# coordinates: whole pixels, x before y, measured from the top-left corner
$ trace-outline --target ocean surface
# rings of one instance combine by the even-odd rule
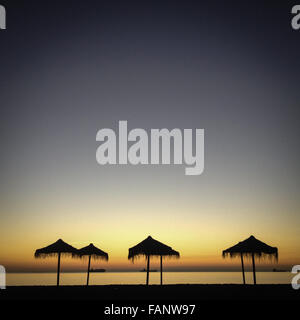
[[[242,272],[165,272],[163,275],[163,280],[164,284],[242,284]],[[103,273],[90,273],[90,285],[128,284],[145,284],[146,274],[145,272],[105,272]],[[6,286],[42,285],[56,285],[56,273],[6,273]],[[294,275],[289,272],[256,272],[257,284],[290,284]],[[61,273],[60,278],[60,285],[84,285],[86,282],[86,273]],[[150,272],[150,284],[160,284],[160,272]],[[253,281],[252,272],[246,272],[246,282],[252,285]]]

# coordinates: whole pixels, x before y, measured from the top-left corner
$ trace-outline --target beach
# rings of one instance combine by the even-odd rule
[[[197,285],[182,284],[180,285],[151,285],[147,287],[144,285],[117,285],[81,286],[63,286],[59,287],[53,286],[9,286],[0,292],[0,300],[87,300],[112,301],[150,301],[169,300],[186,301],[241,300],[262,300],[266,301],[271,300],[300,300],[300,290],[293,290],[291,285],[284,285],[280,284],[274,285],[240,285],[236,284],[210,285],[197,284]]]

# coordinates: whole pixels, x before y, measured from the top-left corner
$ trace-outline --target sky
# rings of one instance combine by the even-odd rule
[[[93,243],[110,254],[110,262],[98,264],[110,270],[138,270],[146,264],[143,258],[134,264],[127,260],[128,249],[150,236],[171,246],[181,254],[181,259],[166,261],[166,270],[234,270],[239,268],[239,260],[222,259],[222,250],[252,235],[279,249],[279,267],[289,268],[300,261],[299,164],[300,32],[291,28],[291,3],[287,1],[253,1],[247,5],[238,1],[202,1],[110,1],[1,1],[7,12],[7,30],[0,30],[0,95],[1,99],[0,216],[1,222],[0,245],[0,263],[10,272],[55,271],[57,259],[35,260],[34,251],[61,238],[77,248]],[[117,129],[119,120],[128,120],[128,129],[142,128],[148,131],[153,128],[205,129],[205,169],[201,176],[185,176],[184,165],[123,165],[101,166],[96,162],[96,132],[103,128]],[[85,268],[85,262],[65,258],[61,268],[67,271]],[[257,266],[262,270],[275,267],[270,262],[260,261]]]

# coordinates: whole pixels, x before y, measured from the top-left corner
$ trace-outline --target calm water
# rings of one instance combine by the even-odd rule
[[[242,276],[241,272],[166,272],[163,274],[164,284],[231,284],[238,284],[242,283]],[[103,273],[90,273],[90,284],[93,285],[120,284],[145,284],[146,273],[142,272],[107,272]],[[8,273],[6,280],[8,286],[31,285],[56,285],[56,273]],[[290,272],[257,272],[257,283],[264,284],[290,284],[293,276]],[[60,280],[61,285],[83,285],[86,281],[86,273],[61,273]],[[150,284],[160,284],[160,272],[152,272],[150,275]],[[246,272],[246,283],[253,283],[252,272]]]

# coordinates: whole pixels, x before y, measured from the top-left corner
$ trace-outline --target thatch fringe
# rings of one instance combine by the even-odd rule
[[[35,252],[34,257],[36,258],[45,259],[49,257],[51,258],[52,257],[58,257],[58,253],[53,253],[55,252],[49,253],[43,253]],[[72,253],[64,252],[62,252],[60,253],[61,257],[68,257],[72,256]]]
[[[256,259],[257,258],[259,260],[273,260],[278,261],[278,254],[277,252],[271,253],[257,252],[253,252]],[[233,258],[239,257],[241,256],[241,252],[227,252],[223,251],[222,256],[224,258],[228,257]],[[243,252],[243,258],[252,258],[252,252]]]
[[[92,254],[91,257],[93,259],[98,260],[102,260],[109,261],[108,256],[100,256],[96,254]],[[74,253],[76,254],[72,254],[72,258],[76,258],[80,259],[85,260],[89,258],[89,255],[84,255],[84,254],[82,255],[78,254]]]
[[[177,251],[177,254],[163,254],[165,255],[157,254],[150,254],[152,258],[153,257],[163,257],[163,259],[167,258],[174,259],[179,259],[180,257],[180,255]],[[147,258],[148,254],[142,253],[138,254],[134,254],[133,256],[128,256],[128,259],[132,261],[133,262],[141,258]]]

